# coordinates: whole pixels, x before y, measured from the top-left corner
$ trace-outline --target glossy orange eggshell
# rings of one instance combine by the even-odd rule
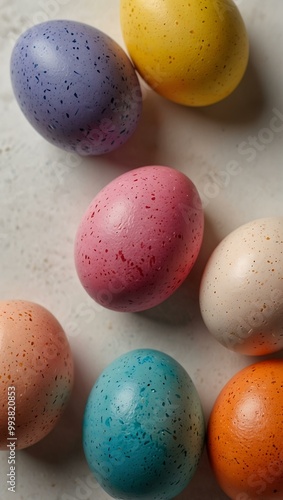
[[[208,426],[207,441],[208,452],[212,468],[219,483],[226,494],[233,500],[283,500],[283,359],[274,359],[267,361],[263,361],[244,368],[231,379],[222,390],[215,403],[211,413]]]

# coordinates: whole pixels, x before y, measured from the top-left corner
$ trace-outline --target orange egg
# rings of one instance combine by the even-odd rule
[[[236,374],[224,387],[216,400],[209,419],[207,439],[208,452],[213,470],[220,485],[226,494],[233,500],[283,500],[283,359],[273,360],[263,361],[247,367]]]

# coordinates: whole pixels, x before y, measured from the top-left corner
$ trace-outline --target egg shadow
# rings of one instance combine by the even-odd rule
[[[217,232],[209,215],[205,214],[205,220],[203,242],[198,257],[194,266],[190,273],[183,283],[170,297],[160,304],[154,307],[141,312],[135,313],[153,321],[169,325],[177,325],[184,326],[195,320],[199,319],[200,315],[199,300],[199,289],[202,276],[205,266],[211,254],[222,238]]]
[[[280,349],[282,350],[272,353],[263,355],[255,356],[247,355],[243,355],[247,361],[247,365],[249,365],[263,361],[268,361],[274,359],[278,359],[283,360],[283,349]]]
[[[142,116],[136,130],[126,143],[114,151],[100,157],[101,162],[109,162],[123,167],[125,171],[141,166],[161,163],[165,160],[159,147],[159,140],[162,123],[162,119],[159,110],[163,100],[171,113],[177,112],[185,114],[187,118],[193,121],[195,117],[200,117],[207,121],[220,122],[227,125],[236,126],[249,124],[258,120],[268,104],[268,99],[256,63],[256,43],[250,40],[250,50],[248,64],[244,75],[238,86],[229,96],[215,104],[201,107],[190,107],[175,103],[162,97],[149,87],[146,83],[142,82],[143,100]]]
[[[198,112],[205,118],[211,120],[233,125],[243,125],[258,121],[268,101],[268,99],[255,61],[256,57],[254,44],[250,40],[250,52],[248,64],[244,76],[236,89],[227,97],[218,103],[202,108],[198,108]]]
[[[143,89],[143,107],[141,117],[135,131],[126,143],[125,143],[117,149],[100,157],[101,162],[111,163],[115,165],[122,166],[125,171],[145,165],[154,165],[159,163],[159,134],[161,123],[158,111],[158,100],[154,93]]]
[[[82,424],[84,411],[87,399],[94,381],[98,375],[89,375],[81,368],[84,366],[82,362],[76,358],[74,353],[74,363],[75,367],[74,374],[74,387],[69,401],[64,413],[52,431],[47,436],[37,443],[30,447],[21,451],[41,461],[51,464],[56,464],[63,463],[75,456],[82,450]]]
[[[210,465],[206,449],[205,448],[200,462],[195,474],[190,482],[183,492],[174,498],[174,500],[229,500],[229,497],[222,491],[217,482]]]
[[[250,42],[250,53],[247,67],[242,79],[237,87],[229,96],[214,104],[203,106],[186,106],[168,101],[168,104],[171,109],[171,113],[174,113],[174,108],[178,106],[178,112],[183,113],[192,123],[195,118],[222,124],[223,125],[238,127],[247,125],[258,121],[264,110],[269,105],[268,96],[263,84],[257,65],[256,43]]]

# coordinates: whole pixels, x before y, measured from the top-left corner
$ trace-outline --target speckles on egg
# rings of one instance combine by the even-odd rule
[[[252,355],[262,355],[278,351],[283,348],[283,217],[272,217],[253,221],[239,227],[225,238],[214,251],[207,264],[202,280],[200,291],[200,305],[203,318],[208,328],[217,339],[227,347],[242,353]]]
[[[114,361],[104,370],[91,391],[85,411],[83,427],[83,444],[88,463],[97,480],[108,493],[117,498],[125,499],[140,498],[144,500],[169,500],[182,491],[194,474],[202,452],[205,428],[201,406],[197,392],[188,374],[174,359],[161,352],[147,349],[141,349],[127,353]]]
[[[160,303],[171,295],[181,284],[187,276],[195,262],[200,249],[203,233],[203,211],[198,193],[194,185],[187,176],[169,167],[157,166],[148,166],[130,171],[117,178],[105,187],[93,200],[82,219],[76,236],[75,249],[75,259],[78,275],[86,291],[100,304],[111,309],[122,311],[137,311],[149,308]]]
[[[50,312],[37,304],[25,301],[13,301],[0,301],[0,342],[1,346],[0,359],[0,407],[2,408],[0,422],[0,449],[6,449],[7,441],[7,391],[9,386],[13,386],[15,390],[16,406],[16,433],[17,441],[16,445],[18,449],[25,448],[35,443],[47,435],[53,428],[62,414],[65,408],[70,395],[73,383],[73,363],[72,356],[66,336],[58,322]]]
[[[177,2],[173,0],[162,1],[158,0],[153,3],[149,0],[121,0],[121,19],[124,38],[129,52],[138,71],[151,87],[165,97],[179,103],[192,106],[202,106],[214,103],[224,98],[232,92],[239,83],[245,71],[247,64],[249,47],[247,33],[241,16],[234,2],[230,0],[192,0],[188,2]]]
[[[14,48],[11,59],[11,76],[14,93],[25,116],[39,133],[54,145],[85,155],[90,154],[102,154],[115,149],[124,143],[136,128],[141,112],[142,102],[140,86],[132,64],[120,46],[107,35],[93,27],[73,21],[52,20],[35,26],[26,31],[18,40]]]

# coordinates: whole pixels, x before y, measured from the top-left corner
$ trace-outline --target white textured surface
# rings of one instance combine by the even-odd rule
[[[36,301],[49,308],[62,324],[70,340],[76,362],[76,383],[70,406],[60,424],[46,439],[28,450],[17,452],[17,486],[15,494],[7,492],[6,475],[8,468],[6,451],[0,454],[0,498],[20,500],[105,500],[109,497],[92,480],[81,449],[81,418],[87,395],[97,376],[104,366],[118,355],[132,348],[149,347],[160,349],[173,356],[184,365],[196,384],[207,417],[220,388],[236,371],[255,360],[227,351],[209,335],[200,319],[198,305],[198,283],[205,261],[220,239],[241,224],[258,217],[283,214],[283,167],[283,95],[282,91],[283,69],[282,44],[283,0],[249,0],[237,2],[245,20],[251,42],[251,59],[245,78],[233,95],[221,103],[205,109],[189,109],[170,103],[144,88],[144,112],[138,130],[128,143],[119,150],[104,157],[90,159],[75,157],[51,146],[34,131],[21,113],[12,94],[9,75],[9,61],[13,44],[21,32],[30,25],[52,18],[68,18],[92,24],[106,32],[123,45],[119,22],[119,0],[82,0],[78,3],[74,0],[1,0],[0,23],[1,46],[0,135],[0,299],[19,298]],[[83,212],[100,188],[119,174],[133,167],[158,163],[172,166],[186,173],[196,184],[204,201],[206,216],[205,240],[200,257],[191,276],[177,293],[164,304],[148,312],[137,314],[121,314],[102,309],[92,302],[79,284],[73,265],[73,248],[74,234]],[[189,487],[177,500],[223,500],[227,498],[216,485],[204,456],[200,468]],[[270,127],[277,112],[277,132],[270,132]],[[255,146],[247,145],[255,139]]]

